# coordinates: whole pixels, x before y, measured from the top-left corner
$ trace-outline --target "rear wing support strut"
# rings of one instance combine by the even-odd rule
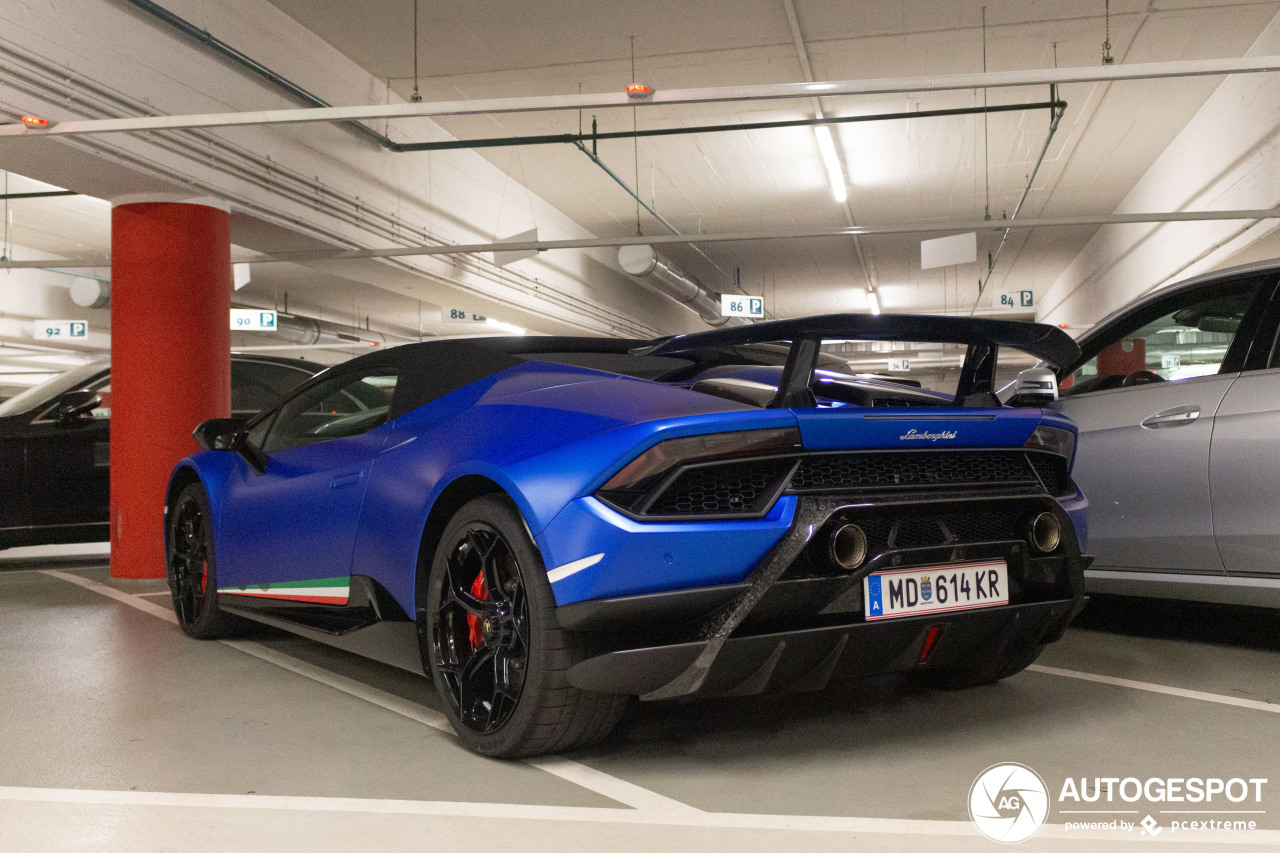
[[[823,340],[905,341],[967,344],[967,349],[955,398],[956,406],[998,406],[994,385],[998,351],[1001,345],[1020,350],[1056,367],[1067,367],[1080,357],[1080,348],[1063,330],[1048,325],[985,319],[937,316],[838,314],[776,321],[666,338],[632,350],[632,354],[661,356],[759,343],[790,342],[790,347],[777,394],[769,407],[782,408],[813,407],[814,399],[810,389]]]

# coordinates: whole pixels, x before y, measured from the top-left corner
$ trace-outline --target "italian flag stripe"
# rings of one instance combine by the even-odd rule
[[[349,577],[280,582],[240,587],[219,588],[219,594],[331,604],[346,604],[349,597]]]

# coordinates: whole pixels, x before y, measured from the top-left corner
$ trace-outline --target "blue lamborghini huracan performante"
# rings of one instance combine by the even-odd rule
[[[604,738],[632,701],[824,688],[831,680],[900,672],[947,687],[987,683],[1018,673],[1059,636],[1082,606],[1086,501],[1070,479],[1076,432],[1070,421],[1038,406],[1057,394],[1050,369],[1024,370],[1011,406],[996,397],[997,354],[1009,347],[1051,364],[1070,364],[1079,350],[1063,331],[1043,325],[938,317],[836,315],[764,323],[652,341],[551,337],[452,339],[403,346],[363,356],[317,375],[249,421],[218,419],[196,428],[200,451],[177,464],[166,499],[165,536],[169,583],[180,626],[197,639],[224,636],[251,618],[430,675],[458,735],[477,753],[506,757],[568,750]],[[854,375],[841,353],[922,341],[966,352],[953,395],[895,377]]]

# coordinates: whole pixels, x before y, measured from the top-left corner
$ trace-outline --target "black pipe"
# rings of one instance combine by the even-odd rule
[[[129,4],[153,16],[279,88],[294,98],[311,107],[329,107],[334,106],[204,30],[150,0],[124,0]],[[380,145],[393,151],[398,150],[398,144],[358,121],[343,122]]]
[[[595,119],[592,134],[562,134],[508,137],[416,143],[397,143],[358,121],[342,122],[381,146],[395,153],[566,143],[573,145],[590,139],[594,153],[597,141],[604,139],[619,139],[823,125],[916,118],[939,117],[1038,109],[1065,110],[1066,102],[1057,99],[1055,86],[1052,101],[1046,102],[824,118],[818,119],[625,131],[604,133],[595,133]],[[150,0],[123,0],[136,8],[160,20],[277,87],[308,106],[325,108],[332,105],[206,31]]]
[[[16,193],[0,194],[0,200],[9,200],[39,198],[82,195],[79,192],[70,190],[53,191],[25,192]]]
[[[624,139],[692,134],[826,125],[919,118],[924,118],[1043,109],[1064,111],[1067,103],[1061,99],[1043,102],[917,111],[795,120],[635,130],[585,134],[558,134],[503,137],[397,144],[395,150],[405,152],[467,149],[560,143],[579,144],[590,139],[593,149],[597,140]]]

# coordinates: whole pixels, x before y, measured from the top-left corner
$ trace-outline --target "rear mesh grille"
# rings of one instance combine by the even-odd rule
[[[1055,496],[1074,494],[1065,459],[1056,455],[1015,450],[985,451],[959,451],[862,452],[821,454],[719,462],[685,469],[655,496],[599,492],[608,503],[638,517],[666,518],[762,515],[785,485],[791,493],[871,494],[898,491],[968,488],[1029,487],[1038,490],[1042,481],[1047,492]],[[925,547],[947,542],[947,533],[962,541],[1006,540],[1011,534],[1006,521],[970,514],[962,517],[922,520],[918,529],[910,525],[895,532],[895,547]],[[887,546],[889,528],[878,533]],[[789,483],[783,482],[795,467]]]
[[[1006,484],[1033,484],[1037,481],[1022,452],[966,452],[900,453],[827,454],[805,458],[791,482],[792,491],[861,490]]]
[[[1075,490],[1067,470],[1067,460],[1063,457],[1051,454],[1039,453],[1032,453],[1027,456],[1036,473],[1040,478],[1049,494],[1057,496],[1074,494]]]
[[[1016,530],[1016,518],[1008,512],[970,512],[943,516],[942,521],[956,542],[963,543],[1001,541],[1023,537]]]
[[[765,508],[764,504],[772,499],[793,463],[788,458],[717,465],[688,469],[671,484],[645,512],[649,515],[705,515],[755,513]]]
[[[906,517],[899,521],[893,533],[893,546],[898,549],[927,547],[947,544],[946,532],[936,517]]]

